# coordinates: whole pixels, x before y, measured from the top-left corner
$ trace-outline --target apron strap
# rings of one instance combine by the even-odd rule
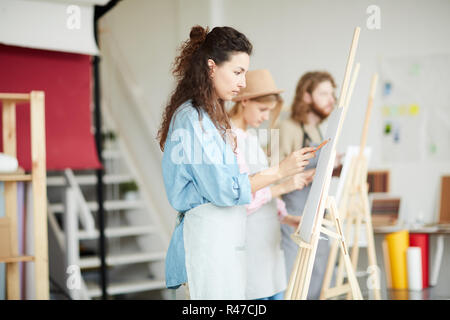
[[[304,135],[303,143],[302,144],[302,148],[308,147],[311,146],[312,142],[312,140],[309,135],[305,130],[304,128],[304,124],[302,122],[300,125]],[[323,137],[321,132],[318,126],[316,127],[319,133],[321,141],[322,139],[323,141]],[[306,143],[306,141],[309,141],[309,143]]]

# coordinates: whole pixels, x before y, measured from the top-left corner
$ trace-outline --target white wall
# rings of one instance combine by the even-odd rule
[[[165,235],[170,236],[175,220],[175,212],[170,206],[165,196],[160,164],[162,155],[156,140],[157,131],[161,117],[161,111],[173,87],[170,70],[176,48],[178,44],[177,10],[175,1],[157,1],[133,0],[122,1],[111,11],[100,20],[100,49],[102,57],[101,64],[103,107],[115,111],[115,118],[123,132],[123,139],[129,148],[131,155],[138,163],[141,180],[145,182],[149,195],[152,200],[154,213],[158,215],[162,221]]]
[[[328,70],[334,75],[337,84],[341,84],[353,32],[355,26],[362,27],[356,59],[362,65],[350,108],[338,147],[343,152],[347,144],[358,144],[363,122],[371,76],[376,71],[381,57],[409,55],[424,55],[432,53],[450,53],[450,2],[445,0],[422,1],[418,0],[381,1],[347,0],[307,0],[303,1],[293,0],[196,0],[128,0],[122,2],[102,19],[102,25],[116,40],[148,103],[148,125],[154,135],[148,138],[148,145],[156,144],[154,139],[162,110],[173,88],[173,80],[170,73],[171,64],[176,54],[175,48],[187,37],[193,24],[230,25],[245,33],[254,45],[254,53],[251,59],[250,69],[266,68],[271,71],[279,87],[286,90],[283,96],[288,107],[292,100],[297,81],[304,72],[317,69]],[[421,214],[427,223],[436,219],[439,184],[441,175],[450,173],[450,163],[436,163],[420,162],[405,164],[383,163],[380,154],[381,150],[380,115],[376,98],[367,142],[374,149],[371,168],[387,168],[391,170],[391,192],[402,196],[404,206],[403,219],[413,222]],[[367,7],[373,3],[381,8],[381,30],[370,30],[366,29]],[[167,217],[169,225],[175,216],[168,213],[170,209],[160,184],[160,202],[161,214]],[[147,174],[159,176],[154,183],[161,183],[161,173],[153,171]],[[155,160],[150,161],[152,170],[161,165]],[[132,106],[123,106],[133,112]],[[150,152],[157,153],[153,145]],[[142,151],[143,159],[148,154]],[[138,130],[129,125],[130,130]],[[112,99],[115,93],[110,91]]]
[[[291,104],[297,82],[304,72],[317,69],[327,70],[333,74],[338,85],[342,83],[345,67],[353,32],[355,26],[361,26],[361,31],[356,60],[362,64],[349,111],[338,147],[338,151],[343,152],[348,144],[358,144],[363,124],[371,77],[374,72],[378,70],[380,58],[393,56],[424,55],[435,53],[450,53],[450,1],[380,1],[342,0],[338,1],[326,0],[289,1],[253,0],[228,0],[223,2],[225,23],[235,27],[247,35],[254,45],[254,53],[251,60],[251,69],[268,68],[272,73],[279,87],[286,90],[283,96],[288,107]],[[421,218],[427,222],[437,221],[438,195],[441,175],[450,174],[450,162],[419,162],[395,164],[383,162],[381,156],[381,124],[379,94],[374,104],[367,143],[374,148],[371,169],[391,169],[391,192],[402,196],[402,207],[401,218],[409,222]],[[381,30],[369,30],[366,26],[366,21],[369,16],[366,12],[367,7],[373,4],[379,6],[381,11]],[[378,85],[378,93],[382,91]]]

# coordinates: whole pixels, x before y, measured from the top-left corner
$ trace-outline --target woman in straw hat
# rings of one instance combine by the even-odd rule
[[[163,155],[162,170],[166,193],[170,203],[178,212],[177,223],[171,239],[166,257],[166,285],[171,289],[188,282],[191,299],[245,299],[245,230],[246,218],[244,205],[250,203],[251,194],[279,180],[300,173],[309,161],[311,148],[295,151],[278,166],[252,176],[240,173],[234,152],[233,139],[228,139],[227,130],[231,128],[229,119],[224,107],[224,102],[233,98],[244,87],[252,46],[245,35],[230,27],[216,27],[209,32],[200,26],[195,26],[191,30],[189,39],[182,45],[180,54],[175,60],[174,69],[177,85],[164,111],[158,138]]]
[[[251,204],[246,205],[247,219],[246,249],[247,265],[247,282],[246,295],[247,299],[265,299],[274,300],[283,298],[282,293],[285,289],[287,284],[285,270],[284,255],[281,248],[281,241],[280,222],[294,227],[298,226],[300,218],[288,214],[283,201],[277,197],[281,195],[304,187],[308,182],[301,172],[279,184],[261,189],[252,194]],[[232,121],[232,129],[237,139],[237,159],[241,173],[255,174],[269,168],[267,157],[260,145],[257,135],[249,127],[257,128],[265,121],[271,119],[271,126],[275,123],[282,105],[281,90],[277,88],[271,75],[268,70],[256,70],[247,72],[246,79],[246,88],[241,90],[240,94],[233,99],[236,103],[229,113]]]

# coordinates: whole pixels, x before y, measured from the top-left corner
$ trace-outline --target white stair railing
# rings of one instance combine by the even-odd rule
[[[75,190],[69,186],[65,189],[64,207],[65,205],[64,216],[65,244],[66,252],[66,272],[69,273],[66,284],[71,298],[75,300],[88,300],[90,299],[87,288],[82,276],[79,264],[80,262],[79,248],[78,227],[78,222],[79,212],[81,212],[80,202]]]
[[[82,230],[85,235],[94,237],[96,233],[95,223],[93,215],[83,195],[80,187],[71,168],[64,171],[64,176],[67,182],[66,186],[64,202],[64,227],[65,237],[66,259],[66,269],[68,276],[66,284],[72,299],[79,300],[83,300],[90,299],[87,287],[81,274],[80,266],[79,243],[80,242],[78,220],[84,229]]]
[[[85,230],[86,233],[90,234],[94,234],[95,230],[95,224],[93,216],[91,210],[90,210],[86,201],[81,191],[81,189],[71,169],[67,169],[63,172],[66,179],[68,187],[73,190],[75,198],[80,209],[79,214],[80,221]],[[78,226],[77,229],[78,231]]]
[[[171,229],[162,218],[159,212],[165,211],[156,203],[154,196],[149,196],[155,194],[154,190],[148,180],[144,180],[145,175],[138,163],[136,155],[133,151],[132,142],[125,133],[126,128],[122,128],[120,121],[116,120],[117,116],[108,94],[102,96],[103,102],[103,116],[111,125],[118,134],[119,148],[122,152],[123,157],[139,186],[142,191],[141,195],[148,208],[151,210],[154,222],[159,228],[161,237],[167,247],[170,240]],[[155,132],[152,131],[149,123],[154,117],[149,113],[147,108],[150,104],[147,100],[140,85],[133,74],[130,67],[126,62],[121,50],[112,34],[102,37],[103,59],[110,59],[111,63],[107,65],[119,76],[114,80],[119,81],[124,92],[129,100],[130,104],[139,114],[138,119],[142,120],[142,126],[145,128],[142,134],[149,138],[154,140]],[[145,145],[150,149],[152,156],[152,160],[160,161],[162,156],[157,144],[151,142]]]

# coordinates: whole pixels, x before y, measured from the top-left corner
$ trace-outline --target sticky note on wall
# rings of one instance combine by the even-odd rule
[[[384,86],[383,95],[386,96],[390,95],[392,87],[392,84],[389,82],[385,82]]]
[[[414,116],[418,115],[420,110],[420,109],[419,105],[415,104],[411,104],[409,107],[409,115]]]
[[[381,110],[383,116],[388,117],[386,116],[390,116],[390,107],[388,106],[383,106]]]
[[[407,115],[408,111],[408,109],[406,105],[402,105],[398,107],[398,111],[399,115],[403,115],[401,116]]]

